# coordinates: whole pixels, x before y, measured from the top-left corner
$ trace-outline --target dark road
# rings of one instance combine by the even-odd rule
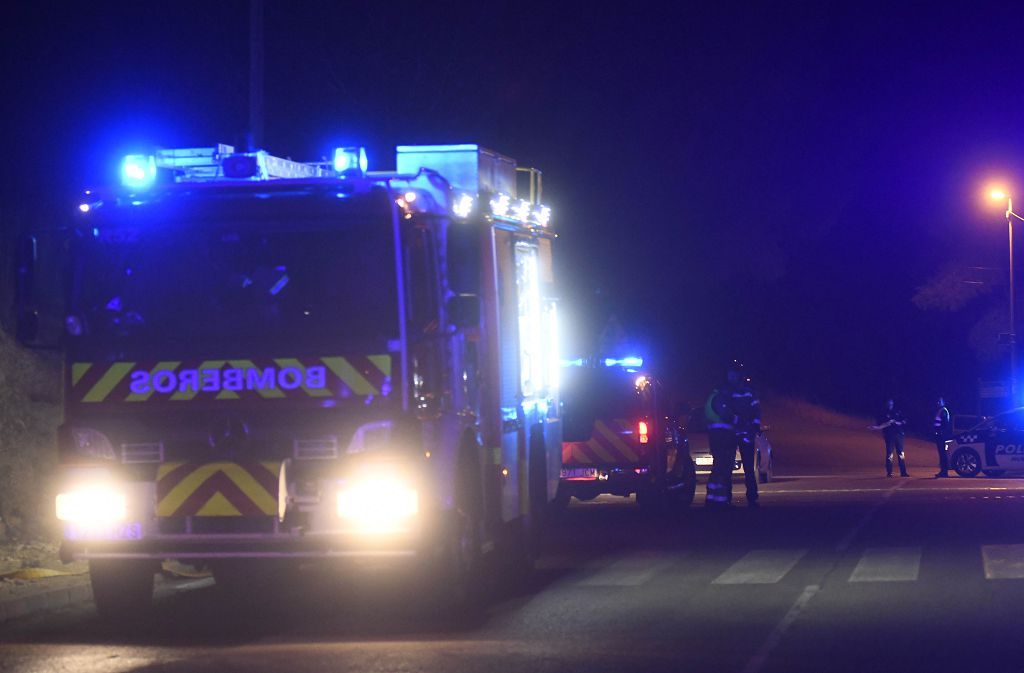
[[[84,606],[5,625],[0,670],[7,671],[726,671],[1021,671],[1024,646],[1018,636],[1018,612],[1024,597],[1024,480],[892,478],[851,475],[828,477],[784,477],[764,488],[761,510],[704,511],[699,502],[679,520],[648,519],[631,500],[609,498],[571,506],[552,527],[532,586],[516,595],[497,595],[478,621],[455,625],[428,614],[385,576],[362,576],[354,583],[337,582],[331,589],[321,577],[281,578],[275,602],[244,607],[226,605],[210,579],[162,584],[153,619],[126,632],[103,624]]]

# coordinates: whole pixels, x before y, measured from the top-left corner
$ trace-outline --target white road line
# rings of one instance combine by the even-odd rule
[[[862,557],[849,578],[851,582],[914,581],[918,579],[921,557],[921,547],[884,547],[882,548],[868,548],[864,550]]]
[[[665,558],[664,554],[658,554],[651,552],[644,552],[631,555],[616,561],[578,582],[577,586],[639,586],[646,583],[656,574],[666,568],[672,563],[672,559]]]
[[[781,580],[796,564],[806,553],[807,549],[762,549],[752,551],[748,553],[715,579],[712,584],[773,584]]]
[[[901,481],[895,487],[889,488],[887,492],[869,509],[861,519],[840,541],[836,547],[836,551],[841,552],[845,552],[859,533],[867,524],[878,510],[884,505],[886,500],[892,496],[894,492],[903,486],[906,482]]]
[[[820,588],[818,585],[808,585],[769,635],[761,646],[743,669],[743,673],[759,673],[768,657],[781,640],[783,635],[798,617],[807,604]]]
[[[981,549],[982,558],[986,579],[1019,579],[1024,578],[1024,544],[1012,544],[1008,545],[984,545]]]

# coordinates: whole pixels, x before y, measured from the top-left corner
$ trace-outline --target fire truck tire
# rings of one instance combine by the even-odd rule
[[[425,584],[428,588],[428,608],[432,614],[453,618],[471,617],[482,607],[484,587],[478,535],[474,532],[475,524],[462,512],[454,512],[444,527],[438,551],[429,569]]]
[[[455,479],[455,510],[442,524],[439,548],[428,580],[433,588],[431,599],[434,608],[452,617],[462,617],[472,615],[483,603],[483,568],[481,550],[481,526],[483,510],[483,494],[481,486],[480,451],[476,442],[467,437],[458,455]]]
[[[145,614],[151,608],[155,574],[158,566],[151,561],[113,559],[91,560],[89,566],[91,584],[94,600],[98,614],[105,619],[120,622],[130,622]]]

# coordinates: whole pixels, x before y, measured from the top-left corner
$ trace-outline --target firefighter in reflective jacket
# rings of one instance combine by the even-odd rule
[[[730,398],[729,405],[734,414],[735,440],[740,453],[744,474],[748,507],[758,507],[758,490],[757,467],[755,463],[755,438],[760,431],[761,419],[759,400],[742,372],[742,364],[734,361],[728,369],[726,390]]]
[[[706,506],[710,507],[731,505],[732,473],[735,461],[736,439],[734,420],[735,416],[730,404],[731,398],[727,392],[715,389],[708,398],[705,407],[709,445],[713,460],[712,467],[707,486]]]

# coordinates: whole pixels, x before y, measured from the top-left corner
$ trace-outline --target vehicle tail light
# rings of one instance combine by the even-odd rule
[[[647,444],[649,441],[648,424],[644,421],[640,421],[638,424],[638,430],[639,442],[642,444]]]

